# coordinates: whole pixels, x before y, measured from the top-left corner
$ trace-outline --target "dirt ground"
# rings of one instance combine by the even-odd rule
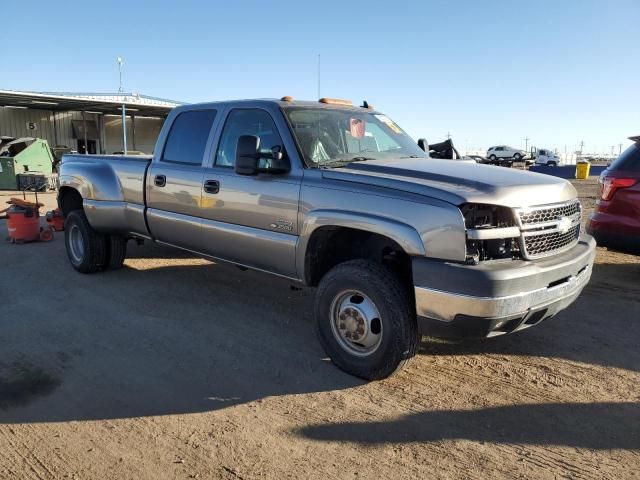
[[[151,246],[131,247],[125,270],[86,276],[73,272],[65,256],[62,234],[52,242],[24,245],[0,244],[0,478],[154,479],[351,478],[458,478],[613,479],[640,478],[640,258],[599,249],[592,281],[573,307],[545,323],[521,333],[485,341],[450,343],[424,338],[419,353],[407,369],[391,379],[366,384],[332,367],[316,341],[311,328],[311,290],[293,291],[286,281]],[[587,210],[593,207],[596,189],[594,180],[576,184]],[[0,235],[7,234],[2,220]]]

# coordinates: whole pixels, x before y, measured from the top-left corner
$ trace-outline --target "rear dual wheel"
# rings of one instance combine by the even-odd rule
[[[83,210],[74,210],[68,214],[65,220],[65,245],[70,262],[75,269],[82,273],[93,273],[101,270],[121,268],[126,256],[126,239],[118,236],[102,235],[91,227]]]

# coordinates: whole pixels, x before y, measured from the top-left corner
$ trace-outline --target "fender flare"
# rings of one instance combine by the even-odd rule
[[[425,256],[425,247],[419,234],[413,227],[389,218],[356,212],[327,209],[320,209],[306,213],[296,248],[296,270],[299,278],[305,279],[305,260],[309,241],[316,230],[322,227],[344,227],[382,235],[396,242],[409,256]]]
[[[73,188],[79,192],[83,199],[105,201],[124,201],[124,195],[120,181],[110,165],[105,162],[95,162],[93,163],[86,161],[76,163],[72,160],[63,163],[59,183],[60,188],[65,187],[69,187]]]

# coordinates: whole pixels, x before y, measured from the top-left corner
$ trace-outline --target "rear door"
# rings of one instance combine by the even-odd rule
[[[203,176],[203,164],[207,147],[211,141],[212,133],[217,114],[215,109],[184,110],[174,118],[163,149],[151,165],[147,179],[147,221],[152,237],[158,241],[196,251],[200,249],[202,232],[201,207]]]
[[[213,256],[241,264],[290,277],[295,277],[295,249],[298,237],[297,213],[302,174],[301,166],[290,156],[295,150],[281,112],[268,110],[260,107],[248,108],[231,108],[227,115],[209,167],[205,169],[202,209],[203,223],[203,251]],[[260,151],[281,151],[291,161],[291,169],[288,173],[275,174],[261,173],[254,176],[238,175],[234,170],[236,148],[238,139],[242,135],[257,135],[260,139]]]

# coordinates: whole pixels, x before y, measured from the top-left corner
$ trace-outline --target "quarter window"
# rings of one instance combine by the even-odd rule
[[[165,146],[162,159],[164,161],[190,164],[197,165],[201,165],[209,134],[211,130],[216,113],[216,110],[195,110],[181,113],[175,119],[171,127]]]
[[[278,148],[283,151],[282,141],[272,118],[269,113],[264,110],[258,109],[237,109],[231,111],[228,116],[222,133],[215,160],[215,165],[219,166],[232,167],[235,163],[236,151],[238,138],[243,135],[253,135],[259,137],[260,141],[260,152],[272,152]]]
[[[611,171],[616,171],[614,170],[623,171],[636,172],[640,171],[640,144],[635,143],[625,150],[611,165],[608,169]]]

